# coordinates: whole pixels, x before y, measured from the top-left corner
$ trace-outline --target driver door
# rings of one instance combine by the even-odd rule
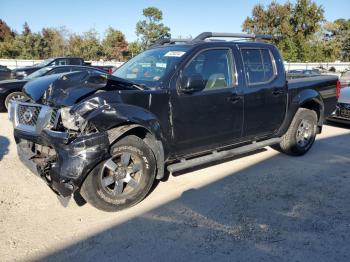
[[[202,78],[203,85],[200,91],[188,92],[184,92],[181,88],[181,79],[178,78],[176,92],[173,88],[171,99],[172,105],[172,115],[174,147],[177,155],[186,155],[209,150],[232,143],[241,137],[243,122],[243,98],[240,94],[240,88],[235,77],[234,62],[231,48],[223,47],[222,48],[206,49],[198,52],[186,65],[183,69],[180,78],[193,76]]]

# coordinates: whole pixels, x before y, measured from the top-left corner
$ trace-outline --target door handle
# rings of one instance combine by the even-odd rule
[[[228,102],[229,101],[233,103],[236,103],[241,100],[242,100],[243,97],[240,95],[235,94],[231,94],[228,98]]]
[[[274,89],[272,92],[272,94],[276,96],[280,95],[284,93],[284,90],[280,89]]]

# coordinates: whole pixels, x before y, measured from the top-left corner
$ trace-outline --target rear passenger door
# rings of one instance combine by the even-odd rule
[[[259,48],[255,48],[241,46],[240,50],[244,69],[246,84],[244,90],[244,124],[243,137],[263,137],[271,135],[279,129],[284,119],[286,108],[287,96],[286,98],[287,89],[284,72],[278,72],[278,70],[275,57],[279,57],[275,50],[263,47]],[[282,61],[277,62],[282,63]]]

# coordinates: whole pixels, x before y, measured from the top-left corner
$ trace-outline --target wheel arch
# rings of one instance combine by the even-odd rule
[[[288,129],[295,115],[299,108],[303,108],[315,111],[317,115],[318,119],[318,133],[321,132],[324,119],[324,103],[322,97],[319,92],[313,89],[307,89],[302,91],[296,95],[291,99],[286,117],[281,127],[278,132],[278,135],[283,135]]]
[[[142,125],[135,123],[125,123],[125,124],[118,126],[112,128],[107,131],[109,141],[111,146],[112,145],[124,137],[130,135],[134,135],[142,139],[151,149],[156,159],[157,166],[156,169],[157,170],[156,179],[162,179],[164,176],[164,165],[165,167],[164,158],[165,160],[164,153],[164,149],[162,141],[148,128]]]

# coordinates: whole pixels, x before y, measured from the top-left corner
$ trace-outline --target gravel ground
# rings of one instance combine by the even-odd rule
[[[6,113],[1,113],[0,120],[0,261],[187,261],[350,261],[350,129],[345,126],[325,126],[323,134],[319,136],[312,150],[304,157],[288,157],[268,148],[262,152],[172,177],[166,182],[161,182],[143,202],[133,208],[117,213],[105,213],[86,205],[78,207],[73,201],[64,209],[44,182],[30,173],[17,159],[11,126],[6,117]]]

